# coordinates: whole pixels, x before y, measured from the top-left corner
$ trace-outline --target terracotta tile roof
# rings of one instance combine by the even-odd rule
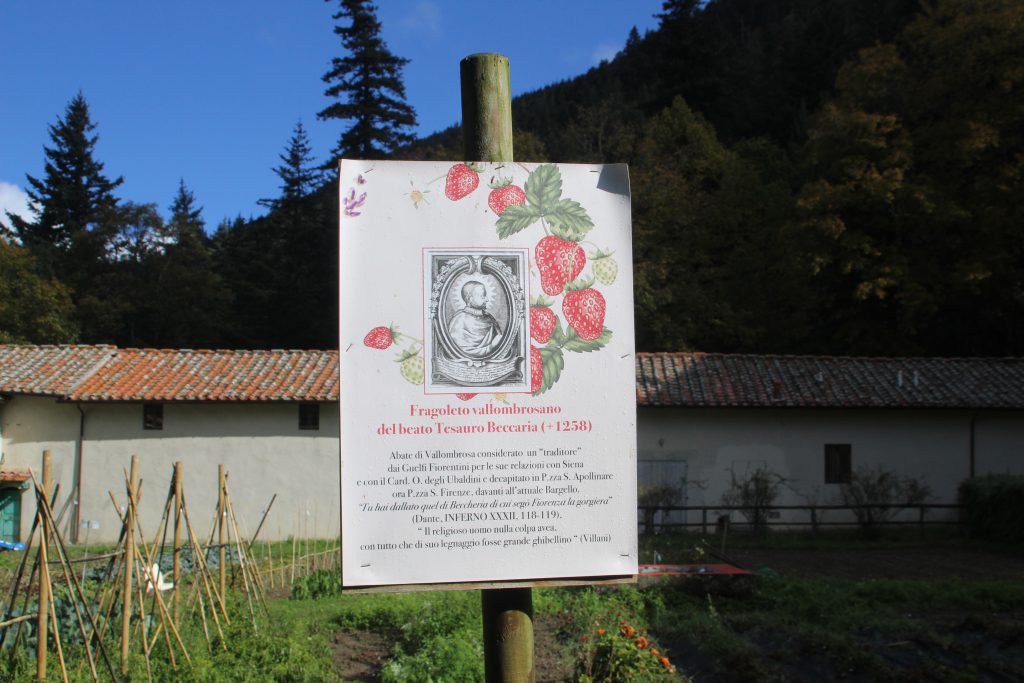
[[[639,353],[636,368],[638,405],[653,406],[734,407],[903,408],[1024,408],[1024,358],[876,358],[804,356],[742,355],[702,353]]]
[[[67,399],[77,401],[332,401],[338,398],[337,351],[231,350],[181,350],[123,349],[68,395]]]
[[[95,369],[108,360],[116,353],[116,347],[103,345],[88,346],[82,345],[12,345],[2,344],[0,348],[0,392],[60,396],[65,395],[92,374]]]
[[[687,352],[679,353],[637,353],[636,394],[639,406],[733,407],[1024,408],[1024,358],[969,358],[965,359],[744,355]],[[0,393],[53,395],[75,401],[333,401],[338,399],[338,351],[306,351],[117,349],[112,346],[34,346],[0,345]]]
[[[31,478],[31,475],[27,469],[13,468],[9,469],[0,469],[0,482],[17,483],[25,482]]]

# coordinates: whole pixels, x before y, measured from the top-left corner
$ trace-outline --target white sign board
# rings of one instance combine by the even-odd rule
[[[633,575],[637,573],[635,376],[629,187],[626,166],[343,160],[340,170],[340,372],[343,586],[359,586]]]

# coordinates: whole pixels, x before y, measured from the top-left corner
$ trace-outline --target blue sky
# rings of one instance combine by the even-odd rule
[[[307,127],[318,160],[324,159],[342,131],[341,121],[319,122],[315,114],[329,104],[320,77],[343,48],[332,30],[337,3],[318,0],[178,0],[171,2],[42,0],[0,2],[0,209],[24,210],[25,174],[43,178],[44,146],[49,144],[48,129],[79,89],[86,97],[100,138],[96,151],[109,177],[125,176],[118,196],[135,202],[156,203],[165,215],[181,177],[195,195],[211,232],[224,217],[260,215],[257,199],[276,196],[279,180],[272,172],[298,120]],[[521,0],[517,2],[434,0],[377,0],[384,38],[393,53],[411,60],[404,73],[408,101],[417,111],[421,136],[459,122],[459,61],[473,52],[498,52],[510,57],[514,95],[579,75],[622,48],[632,25],[642,33],[656,27],[662,0]]]

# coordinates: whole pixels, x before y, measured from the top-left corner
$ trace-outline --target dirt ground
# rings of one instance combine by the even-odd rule
[[[788,549],[746,549],[727,552],[727,556],[739,566],[752,570],[768,567],[784,576],[889,579],[957,578],[972,579],[997,579],[1024,578],[1024,557],[1006,555],[965,546],[922,546],[918,547],[882,548],[858,548],[854,550]]]
[[[790,549],[741,549],[728,551],[726,556],[737,565],[754,571],[767,568],[783,576],[802,577],[834,577],[860,579],[907,578],[1024,579],[1024,557],[1005,555],[964,546],[929,546],[923,544],[919,547],[881,548],[858,548],[854,550]],[[379,683],[381,668],[390,653],[390,640],[386,634],[371,632],[339,632],[333,637],[334,657],[339,675],[343,680]],[[535,622],[535,660],[538,683],[555,683],[568,679],[572,673],[571,662],[566,661],[557,643],[558,624],[547,615],[537,615]]]

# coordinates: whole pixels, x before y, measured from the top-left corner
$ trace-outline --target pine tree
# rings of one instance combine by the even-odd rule
[[[170,242],[160,263],[157,284],[159,299],[155,302],[156,342],[165,346],[182,347],[213,346],[219,343],[227,304],[227,291],[221,278],[215,271],[202,213],[202,208],[196,205],[194,194],[188,190],[182,178],[171,206],[171,217],[167,227]]]
[[[45,176],[40,180],[28,174],[29,191],[35,220],[31,222],[17,216],[9,215],[14,231],[21,240],[37,257],[44,272],[53,273],[59,270],[74,270],[103,255],[105,247],[104,220],[117,205],[118,200],[112,191],[124,182],[122,176],[110,181],[103,173],[104,164],[94,158],[94,149],[99,136],[92,134],[96,127],[90,117],[88,104],[80,91],[65,108],[64,116],[48,129],[53,147],[45,147]]]
[[[285,153],[278,155],[283,164],[272,169],[281,181],[281,195],[275,199],[260,199],[258,203],[273,209],[288,205],[308,196],[319,187],[322,181],[322,172],[316,165],[307,133],[301,121],[296,124]]]
[[[349,25],[336,24],[334,29],[348,55],[332,59],[332,67],[321,79],[330,85],[324,95],[339,100],[317,113],[320,120],[337,119],[352,121],[351,125],[340,137],[338,144],[332,153],[332,160],[344,156],[374,158],[390,154],[399,146],[415,139],[406,129],[416,125],[415,110],[405,102],[405,90],[402,78],[402,69],[409,60],[393,55],[381,37],[381,25],[376,16],[377,7],[369,0],[340,0],[340,10],[332,16],[334,20],[349,20]]]

